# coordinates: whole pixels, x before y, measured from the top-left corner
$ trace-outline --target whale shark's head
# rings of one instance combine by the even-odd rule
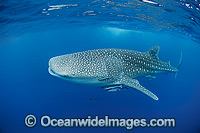
[[[94,76],[95,74],[104,73],[102,72],[96,73],[96,71],[91,71],[92,67],[90,64],[88,64],[86,60],[85,60],[81,58],[85,58],[84,57],[77,54],[69,54],[65,55],[59,56],[54,57],[49,60],[49,67],[48,69],[50,74],[56,77],[66,80],[78,83],[99,83],[99,82],[98,78]],[[105,69],[104,66],[103,69]]]
[[[64,56],[59,56],[51,58],[49,61],[49,67],[48,69],[50,74],[57,77],[65,79],[74,77],[78,77],[77,72],[77,66],[75,64],[76,61],[69,55],[62,55]]]

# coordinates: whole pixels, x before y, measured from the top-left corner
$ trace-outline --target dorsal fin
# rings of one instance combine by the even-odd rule
[[[152,58],[156,59],[160,59],[158,57],[158,53],[160,48],[161,47],[157,45],[153,47],[147,51],[145,52],[148,53]]]
[[[169,60],[168,62],[167,60],[167,64],[170,65],[171,65]]]

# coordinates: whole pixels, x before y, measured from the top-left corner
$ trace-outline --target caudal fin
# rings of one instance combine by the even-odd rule
[[[179,62],[176,68],[179,70],[180,67],[182,63],[182,53],[181,51],[181,55],[179,61]],[[176,71],[175,78],[176,79],[178,71],[177,73]]]

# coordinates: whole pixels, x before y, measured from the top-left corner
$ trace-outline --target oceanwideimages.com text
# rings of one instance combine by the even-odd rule
[[[40,121],[41,126],[46,127],[70,127],[118,127],[125,128],[129,130],[130,130],[136,127],[175,127],[175,119],[171,118],[167,118],[163,119],[159,118],[160,119],[152,119],[148,121],[146,120],[148,119],[129,118],[110,118],[107,115],[102,118],[98,117],[100,116],[94,116],[96,117],[89,116],[86,118],[62,118],[56,119],[58,118],[53,118],[47,115],[45,115],[41,117],[39,123]],[[27,127],[33,127],[36,125],[37,121],[36,117],[33,115],[27,115],[25,119],[25,123]]]

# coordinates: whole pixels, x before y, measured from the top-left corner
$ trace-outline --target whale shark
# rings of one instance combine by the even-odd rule
[[[160,48],[159,46],[155,46],[145,52],[141,52],[132,50],[111,48],[109,49],[101,49],[91,50],[69,54],[54,57],[49,60],[49,66],[48,70],[50,74],[56,77],[77,83],[81,83],[98,85],[102,86],[105,90],[110,91],[115,91],[120,90],[126,87],[133,88],[142,92],[155,100],[158,100],[158,97],[153,93],[141,85],[136,78],[142,76],[149,77],[153,78],[156,73],[167,73],[172,72],[177,73],[182,62],[182,52],[181,57],[177,67],[172,67],[169,62],[164,62],[159,59],[158,54]]]

